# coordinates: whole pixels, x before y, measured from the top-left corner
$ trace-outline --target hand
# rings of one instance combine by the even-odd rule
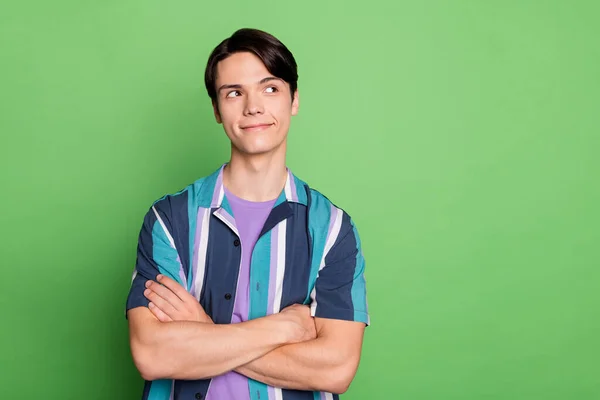
[[[311,315],[310,307],[305,305],[295,304],[284,309],[278,314],[279,318],[283,318],[287,320],[291,328],[290,331],[290,343],[297,343],[315,339],[317,335],[314,319]]]
[[[207,323],[214,323],[206,313],[195,297],[190,294],[177,282],[163,275],[157,275],[157,282],[149,280],[146,283],[146,289],[143,295],[150,300],[149,308],[156,318],[162,322],[181,321],[191,321]]]

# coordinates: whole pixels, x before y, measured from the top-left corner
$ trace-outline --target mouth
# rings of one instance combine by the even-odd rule
[[[241,129],[246,132],[255,132],[262,131],[266,129],[267,129],[273,125],[272,123],[267,123],[263,124],[255,124],[243,126],[240,126]]]

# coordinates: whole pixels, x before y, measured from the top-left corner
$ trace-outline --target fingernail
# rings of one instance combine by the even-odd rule
[[[147,289],[144,291],[144,295],[146,296],[149,295],[151,291]]]
[[[150,308],[154,308],[154,305],[151,301],[148,306]]]
[[[145,283],[145,287],[148,287],[146,288],[150,287],[150,286],[152,282],[149,280]]]
[[[162,276],[164,275],[160,274],[158,275],[157,276],[157,280],[159,281],[164,277]]]

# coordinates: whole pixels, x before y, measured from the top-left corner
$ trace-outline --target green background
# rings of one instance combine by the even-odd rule
[[[372,326],[367,330],[361,367],[345,399],[501,399],[505,400],[600,399],[600,250],[599,173],[600,7],[596,1],[301,1],[71,1],[3,1],[0,10],[0,210],[0,308],[0,399],[138,399],[142,383],[131,361],[123,311],[135,257],[136,242],[143,215],[152,202],[215,170],[228,156],[228,140],[213,118],[203,83],[204,66],[211,48],[239,27],[257,27],[275,34],[293,51],[299,64],[301,109],[290,131],[289,166],[295,173],[349,212],[357,223],[364,245]]]

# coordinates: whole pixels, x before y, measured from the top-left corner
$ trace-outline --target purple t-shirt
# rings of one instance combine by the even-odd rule
[[[241,263],[231,323],[237,323],[247,321],[249,312],[249,287],[251,255],[260,233],[277,199],[265,202],[254,202],[242,199],[234,195],[225,188],[225,195],[231,207],[240,238],[242,249]],[[250,400],[248,378],[233,371],[212,379],[206,398],[208,400]]]

